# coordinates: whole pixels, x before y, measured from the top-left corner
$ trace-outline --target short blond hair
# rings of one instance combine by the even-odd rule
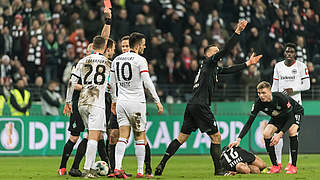
[[[259,89],[263,89],[266,88],[271,89],[271,86],[269,82],[264,81],[260,82],[257,86],[258,91]]]

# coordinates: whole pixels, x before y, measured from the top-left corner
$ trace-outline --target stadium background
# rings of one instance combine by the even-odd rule
[[[246,19],[249,23],[246,29],[241,35],[240,41],[221,62],[220,66],[229,66],[246,61],[252,52],[264,55],[258,66],[252,66],[240,73],[220,76],[212,109],[220,126],[223,146],[233,141],[246,121],[255,95],[255,86],[261,80],[272,82],[273,68],[276,62],[281,61],[285,43],[294,41],[298,46],[296,59],[307,64],[311,78],[311,89],[302,93],[306,115],[302,127],[299,151],[306,153],[320,153],[320,146],[313,143],[317,137],[316,127],[320,125],[318,108],[320,104],[320,42],[319,38],[320,26],[319,20],[320,0],[307,1],[303,0],[238,0],[198,0],[113,0],[112,5],[113,19],[111,37],[118,42],[121,37],[135,31],[143,33],[147,36],[147,48],[144,55],[148,60],[150,75],[165,106],[164,116],[157,116],[154,104],[148,104],[148,135],[153,154],[162,154],[172,139],[177,136],[183,117],[185,102],[191,97],[191,87],[198,68],[199,59],[203,56],[203,48],[213,43],[221,47],[230,36],[238,19]],[[62,104],[60,106],[60,116],[43,116],[41,109],[42,105],[41,96],[49,81],[56,81],[60,84],[57,90],[63,99],[72,63],[83,57],[87,44],[101,31],[103,24],[103,0],[57,0],[53,1],[39,0],[0,0],[0,49],[1,65],[0,94],[9,100],[10,92],[17,79],[23,79],[31,92],[33,101],[29,117],[10,117],[9,105],[5,104],[0,122],[0,156],[25,155],[60,155],[64,144],[68,138],[68,119],[61,114]],[[261,129],[268,118],[262,115],[256,120],[251,131],[242,145],[247,149],[260,153],[264,152],[261,134]],[[181,154],[208,154],[210,139],[197,131],[187,143],[177,152]],[[12,147],[6,146],[6,125],[9,121],[14,124]],[[127,153],[133,154],[132,142]],[[35,49],[35,54],[29,49]],[[120,52],[117,46],[117,55]],[[53,35],[55,39],[49,39]]]

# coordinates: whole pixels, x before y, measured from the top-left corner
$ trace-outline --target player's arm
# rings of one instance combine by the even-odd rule
[[[149,74],[148,70],[147,61],[145,60],[141,63],[139,68],[141,76],[143,83],[144,86],[147,91],[149,91],[152,97],[154,102],[157,106],[158,110],[158,114],[162,114],[163,110],[163,107],[160,101],[160,99],[157,94],[156,90],[152,81]]]
[[[235,142],[231,143],[227,146],[229,146],[229,148],[235,147],[233,146],[238,147],[240,144],[241,140],[247,133],[251,127],[251,126],[255,119],[257,115],[261,108],[259,107],[261,106],[259,102],[259,100],[257,100],[253,106],[250,116],[248,120],[242,129],[238,137]]]
[[[76,84],[74,90],[79,91],[83,90],[82,89],[82,85],[80,84]]]
[[[116,87],[116,81],[115,72],[113,67],[114,63],[113,62],[111,66],[110,75],[109,84],[111,88],[110,87],[111,99],[112,97],[111,111],[115,116],[116,114],[116,104],[117,100]]]
[[[72,72],[71,77],[69,81],[67,90],[65,106],[64,110],[64,114],[69,118],[72,112],[72,98],[75,87],[80,77],[80,63],[78,63],[74,71]]]
[[[104,11],[104,12],[106,15],[105,19],[105,23],[102,30],[101,35],[101,36],[105,38],[106,42],[106,46],[110,35],[111,24],[112,20],[111,22],[112,15],[111,10],[109,8],[105,8]]]
[[[273,92],[279,92],[279,78],[278,67],[277,69],[278,65],[279,64],[276,64],[274,69],[273,78],[273,82],[271,90]]]
[[[297,92],[309,90],[310,88],[310,79],[307,67],[304,63],[303,65],[303,69],[301,71],[300,69],[301,81],[301,86],[299,86],[293,87],[293,92]]]
[[[237,25],[236,29],[234,33],[230,39],[227,42],[222,50],[217,53],[217,54],[213,56],[213,61],[218,61],[228,53],[236,44],[238,42],[240,33],[244,30],[248,22],[245,20],[241,20]]]
[[[253,52],[250,58],[247,62],[240,64],[229,67],[219,67],[218,72],[218,73],[222,74],[226,74],[238,72],[246,68],[251,65],[257,64],[261,58],[263,56],[261,55],[255,56],[255,55]]]

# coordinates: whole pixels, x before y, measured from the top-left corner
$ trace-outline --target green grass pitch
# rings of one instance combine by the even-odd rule
[[[298,161],[298,174],[292,175],[286,175],[284,170],[280,174],[276,174],[268,175],[270,174],[248,175],[238,175],[231,177],[217,177],[213,176],[213,163],[210,156],[185,156],[177,155],[170,159],[162,176],[157,176],[153,179],[229,179],[239,179],[248,180],[254,179],[265,180],[269,179],[276,180],[276,179],[283,180],[320,180],[320,155],[304,154],[306,155],[300,155]],[[0,180],[69,180],[84,179],[82,178],[75,178],[68,175],[66,176],[58,176],[57,172],[60,161],[60,157],[0,157]],[[124,159],[123,166],[127,172],[136,175],[136,158],[133,156],[126,156]],[[152,163],[153,171],[161,158],[161,156],[152,156]],[[266,155],[260,155],[261,158],[266,161],[268,165],[270,165],[270,161]],[[286,165],[288,161],[288,155],[284,155],[283,165]],[[67,168],[69,170],[74,157],[70,157]],[[98,179],[110,179],[105,177],[101,177]],[[83,160],[80,167],[83,167]]]

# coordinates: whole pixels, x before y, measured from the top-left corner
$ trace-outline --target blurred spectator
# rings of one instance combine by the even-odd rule
[[[249,68],[244,70],[241,77],[241,81],[245,86],[250,87],[257,87],[255,86],[259,83],[260,79],[260,73],[257,69],[256,65],[252,65],[250,66],[249,67]]]
[[[136,21],[132,31],[130,32],[138,32],[142,33],[147,37],[147,41],[151,39],[152,29],[151,31],[151,27],[148,23],[147,25],[145,17],[143,14],[138,14],[136,17]]]
[[[247,46],[250,50],[251,51],[255,52],[257,54],[264,54],[265,42],[264,36],[263,35],[259,33],[259,31],[256,27],[252,27],[250,30],[250,32],[251,32],[249,37],[250,37],[247,42],[248,44],[248,46]]]
[[[187,70],[191,69],[190,68],[191,61],[193,57],[191,53],[190,48],[186,46],[185,45],[182,49],[181,54],[181,61],[183,65],[183,68]]]
[[[11,29],[11,35],[13,39],[12,54],[10,55],[15,56],[19,57],[18,58],[18,59],[23,60],[24,56],[23,58],[25,51],[24,53],[24,48],[26,41],[26,28],[22,23],[23,19],[21,15],[19,14],[18,14],[15,16],[15,20],[13,25]]]
[[[26,54],[24,60],[25,58],[26,70],[29,75],[30,75],[30,79],[33,84],[34,81],[36,76],[44,74],[43,73],[45,61],[45,51],[43,47],[39,45],[38,40],[35,36],[31,36],[29,44],[26,49]]]
[[[39,21],[36,19],[34,19],[32,23],[32,26],[30,32],[30,36],[35,36],[37,39],[37,43],[38,41],[39,46],[42,46],[43,36],[42,31],[40,27]]]
[[[303,37],[302,36],[298,36],[297,39],[296,57],[296,61],[297,60],[306,64],[307,64],[308,57],[307,56],[307,49],[305,47],[305,42]]]
[[[3,57],[2,55],[1,62],[1,68],[0,70],[1,74],[0,85],[3,85],[5,80],[11,80],[12,72],[12,68],[10,62],[10,57],[8,55],[4,55]]]
[[[43,78],[41,76],[37,76],[39,77],[36,77],[34,85],[32,89],[33,96],[33,100],[36,101],[40,101],[41,99],[41,95],[43,88]]]
[[[237,17],[236,19],[243,20],[247,20],[249,24],[249,26],[252,21],[253,17],[255,13],[255,10],[251,5],[248,0],[240,0],[240,2],[237,9],[236,13]]]
[[[125,35],[127,35],[130,31],[130,27],[128,19],[127,20],[128,15],[126,9],[121,9],[119,13],[120,13],[118,17],[114,17],[113,19],[113,23],[111,27],[113,31],[112,30],[112,35],[114,38],[115,39],[119,39]]]
[[[192,43],[198,48],[200,47],[202,39],[206,38],[205,37],[205,34],[203,33],[201,24],[200,23],[196,23],[195,27],[194,28],[194,29],[190,35],[191,35],[192,39]],[[196,49],[195,52],[197,52]]]
[[[22,79],[18,79],[16,82],[16,87],[12,90],[10,92],[10,99],[9,103],[10,111],[12,116],[29,116],[29,109],[31,108],[32,98],[30,93],[26,88],[25,81]]]
[[[3,114],[3,111],[6,100],[3,90],[3,88],[4,87],[0,86],[0,116],[4,115]]]
[[[75,50],[76,55],[80,57],[81,59],[86,53],[86,49],[89,43],[88,40],[86,40],[84,33],[84,31],[82,27],[78,27],[69,37],[69,42],[72,43],[75,48],[74,50]]]
[[[208,32],[212,26],[214,21],[218,21],[222,28],[223,26],[224,28],[224,22],[222,18],[218,16],[220,15],[219,14],[217,10],[215,9],[213,10],[212,11],[210,15],[209,13],[206,23],[206,31]]]
[[[66,48],[67,48],[66,56],[63,60],[66,64],[63,74],[62,82],[66,85],[68,84],[66,83],[68,83],[71,76],[71,72],[73,64],[77,62],[78,61],[78,57],[77,59],[74,51],[74,48],[72,44],[68,44]]]
[[[266,33],[267,35],[268,27],[269,25],[270,27],[270,23],[271,24],[269,19],[265,16],[265,11],[263,7],[263,6],[259,5],[261,6],[257,6],[256,11],[256,13],[252,20],[252,26],[257,28],[260,33],[261,31],[261,35],[264,36],[265,36]]]
[[[50,81],[52,82],[49,82],[48,87],[47,89],[43,91],[41,98],[42,110],[42,114],[48,116],[58,116],[59,114],[59,110],[60,104],[64,103],[63,102],[62,99],[60,95],[57,91],[59,86],[59,83],[54,81]]]
[[[97,11],[91,10],[89,10],[88,15],[85,19],[83,23],[84,25],[85,35],[86,39],[91,40],[92,40],[94,36],[98,35],[102,28],[103,24],[97,16]]]
[[[311,85],[320,84],[320,67],[318,66],[315,67],[312,62],[308,62],[307,65],[308,70],[310,78]]]
[[[271,85],[273,81],[273,74],[275,65],[277,62],[277,60],[273,59],[268,66],[267,65],[261,73],[261,79],[262,81],[266,81],[270,83]]]
[[[61,62],[61,59],[59,59],[59,49],[58,42],[56,41],[53,33],[49,33],[47,37],[44,42],[44,48],[46,56],[45,57],[46,64],[45,65],[45,82],[47,82],[47,83],[52,80],[56,81],[57,80],[58,68]]]
[[[225,43],[225,39],[228,39],[229,37],[228,32],[223,28],[221,26],[219,22],[220,21],[214,21],[212,27],[212,28],[207,34],[207,38],[212,41],[216,41],[220,44],[224,44]]]
[[[0,54],[3,54],[12,55],[13,38],[12,37],[9,32],[9,28],[8,26],[4,26],[4,27],[0,36],[0,44],[1,42]]]
[[[194,81],[195,78],[198,72],[199,65],[197,60],[195,59],[194,58],[191,62],[190,68],[187,72],[186,82],[184,83],[189,84],[193,85]]]

